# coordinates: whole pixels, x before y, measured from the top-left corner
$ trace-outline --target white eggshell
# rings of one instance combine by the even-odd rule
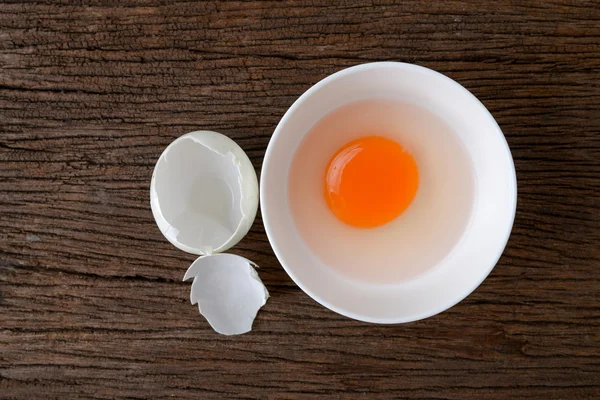
[[[228,249],[239,242],[247,233],[255,218],[258,205],[258,182],[254,168],[247,155],[233,140],[221,134],[210,131],[196,131],[184,135],[172,142],[162,153],[155,167],[151,182],[150,192],[152,212],[159,228],[165,237],[174,245],[184,251],[199,255],[218,253]]]
[[[192,304],[198,304],[199,311],[204,316],[215,331],[221,334],[228,335],[242,334],[250,331],[255,317],[258,311],[267,301],[269,294],[253,266],[252,262],[243,257],[231,254],[215,254],[217,255],[199,257],[188,269],[183,280],[194,278],[191,290],[190,299]]]

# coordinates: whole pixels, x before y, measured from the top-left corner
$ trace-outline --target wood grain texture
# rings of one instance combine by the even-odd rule
[[[1,1],[0,12],[0,398],[189,399],[443,399],[600,399],[600,2],[584,0],[406,1],[260,1],[214,2],[165,0]],[[519,184],[519,201],[514,230],[505,253],[491,275],[470,297],[446,312],[426,320],[399,326],[378,326],[345,319],[318,305],[293,284],[272,253],[259,216],[249,235],[232,250],[260,264],[260,275],[272,295],[247,336],[227,337],[216,335],[188,302],[189,284],[180,281],[193,258],[168,244],[153,223],[148,196],[152,168],[163,148],[177,136],[196,129],[214,129],[230,135],[248,152],[258,172],[277,120],[301,93],[323,77],[348,66],[375,60],[406,61],[433,68],[462,83],[490,109],[505,133],[514,155]]]

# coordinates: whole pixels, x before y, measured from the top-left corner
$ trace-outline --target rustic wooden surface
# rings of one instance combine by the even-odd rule
[[[0,10],[0,399],[128,398],[251,399],[417,399],[600,399],[600,2],[587,0],[403,1],[284,2],[276,1],[211,2],[166,0],[2,1]],[[253,332],[236,338],[216,335],[187,299],[190,285],[180,280],[193,258],[170,245],[155,228],[148,197],[152,167],[163,148],[176,137],[196,129],[214,129],[230,135],[248,152],[258,172],[271,134],[283,113],[302,92],[325,76],[348,66],[375,60],[399,60],[434,68],[457,80],[482,100],[499,122],[513,151],[519,182],[518,210],[514,230],[506,251],[491,275],[470,297],[447,312],[424,321],[398,326],[377,326],[345,319],[318,305],[293,284],[272,253],[259,217],[250,233],[233,251],[256,261],[272,297],[256,319]]]

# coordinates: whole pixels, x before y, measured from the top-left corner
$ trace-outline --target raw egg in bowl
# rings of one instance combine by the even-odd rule
[[[261,175],[260,195],[263,220],[269,240],[280,263],[298,286],[316,301],[336,312],[354,319],[378,323],[402,323],[429,317],[450,308],[475,290],[492,270],[504,250],[511,231],[516,209],[516,176],[511,154],[503,134],[488,110],[466,89],[448,77],[426,68],[404,63],[384,62],[359,65],[331,75],[310,88],[288,110],[278,125],[267,148]]]

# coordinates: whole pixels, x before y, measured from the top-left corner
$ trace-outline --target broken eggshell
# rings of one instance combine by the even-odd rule
[[[258,206],[258,183],[254,168],[247,155],[233,140],[221,134],[210,131],[196,131],[184,135],[172,142],[162,153],[155,167],[151,182],[150,193],[152,211],[157,224],[162,233],[173,245],[186,252],[199,255],[213,254],[227,250],[240,241],[247,233],[255,218]]]
[[[243,334],[250,331],[255,317],[258,311],[267,301],[269,294],[254,268],[255,264],[243,257],[231,254],[219,254],[215,255],[199,257],[189,268],[184,277],[184,281],[193,278],[190,299],[192,304],[197,304],[200,312],[216,332],[227,335]]]
[[[200,312],[217,332],[228,335],[240,334],[250,331],[255,316],[270,295],[253,267],[253,263],[242,257],[230,254],[215,254],[231,248],[245,236],[254,221],[258,206],[258,182],[254,168],[247,155],[234,141],[223,135],[212,131],[196,131],[184,135],[172,142],[162,153],[155,167],[150,186],[150,193],[152,213],[161,232],[177,248],[193,254],[202,255],[188,268],[183,280],[194,278],[191,290],[191,304],[198,304]]]

